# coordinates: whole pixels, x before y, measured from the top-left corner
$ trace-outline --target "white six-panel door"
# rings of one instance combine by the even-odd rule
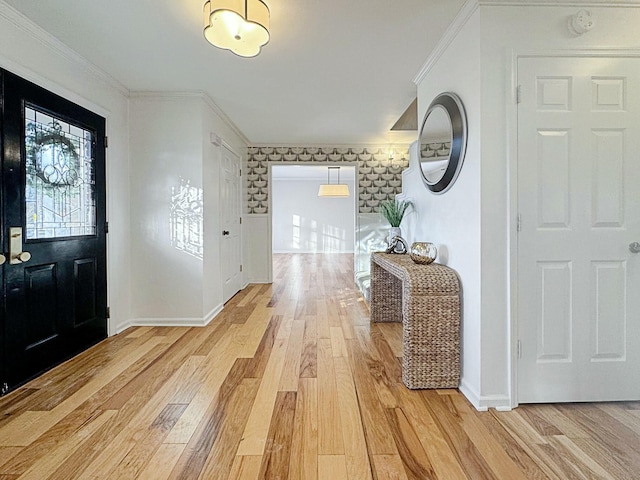
[[[221,256],[223,279],[223,301],[226,302],[241,289],[241,241],[240,228],[241,206],[240,173],[240,158],[228,148],[224,144],[221,148],[222,155],[221,170],[222,174],[221,185],[221,223],[222,227],[221,238]]]
[[[518,106],[518,207],[520,219],[518,238],[518,334],[520,343],[517,382],[519,403],[640,399],[640,254],[631,252],[629,245],[640,240],[640,58],[520,58],[518,64],[518,79],[521,100]]]

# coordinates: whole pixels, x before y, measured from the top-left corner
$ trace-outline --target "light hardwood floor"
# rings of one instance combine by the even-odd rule
[[[640,479],[640,403],[523,406],[511,412],[477,412],[457,390],[409,391],[400,381],[401,329],[400,324],[369,324],[367,307],[353,285],[352,255],[280,255],[275,258],[274,285],[251,285],[231,300],[220,315],[206,328],[133,328],[111,338],[0,400],[0,479],[268,479],[502,479]]]

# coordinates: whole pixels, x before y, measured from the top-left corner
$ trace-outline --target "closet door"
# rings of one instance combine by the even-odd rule
[[[640,256],[634,244],[640,241],[640,80],[638,73],[640,58],[524,58],[519,60],[518,74],[523,100],[518,106],[518,206],[521,217],[521,230],[518,235],[518,323],[521,352],[518,369],[518,402],[566,402],[640,399]]]

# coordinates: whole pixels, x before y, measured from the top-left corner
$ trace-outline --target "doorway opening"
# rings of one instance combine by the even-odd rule
[[[355,166],[340,166],[340,182],[349,186],[350,197],[318,197],[318,186],[327,182],[327,166],[305,165],[273,165],[271,169],[272,252],[276,254],[289,253],[338,253],[353,254],[355,242],[357,193]]]

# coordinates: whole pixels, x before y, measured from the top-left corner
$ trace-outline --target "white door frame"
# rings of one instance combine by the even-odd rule
[[[268,223],[267,221],[268,231],[267,251],[268,259],[268,282],[272,284],[273,277],[272,223],[273,209],[272,201],[273,197],[272,187],[273,185],[272,170],[272,166],[316,166],[320,167],[325,166],[342,166],[355,168],[355,186],[353,194],[354,216],[354,228],[358,229],[358,199],[359,195],[358,174],[358,162],[291,162],[284,161],[280,162],[268,162],[268,183],[267,187],[268,191]]]
[[[508,363],[510,402],[512,408],[518,407],[518,382],[517,374],[518,354],[518,247],[517,234],[518,198],[518,120],[517,97],[518,75],[518,60],[522,58],[537,58],[541,57],[556,58],[566,57],[585,58],[640,58],[640,50],[621,48],[619,49],[577,49],[521,51],[509,50],[509,66],[506,70],[505,85],[508,86],[505,93],[507,129],[506,148],[508,172],[508,229],[509,233],[507,246],[509,270],[507,287],[508,291],[508,311],[510,317],[508,323],[508,337],[510,341],[510,355]]]

